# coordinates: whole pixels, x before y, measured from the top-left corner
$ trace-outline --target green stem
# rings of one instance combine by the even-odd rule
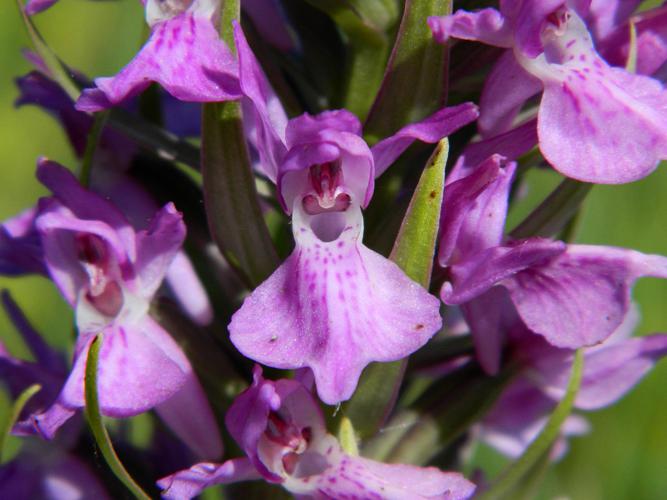
[[[112,471],[136,498],[142,500],[150,500],[150,498],[132,478],[121,462],[114,449],[107,431],[103,424],[99,406],[99,399],[97,387],[97,380],[99,353],[101,347],[103,334],[98,334],[90,344],[85,371],[85,414],[93,435],[102,455]]]
[[[521,482],[551,447],[560,433],[561,427],[571,412],[580,386],[583,372],[583,349],[578,349],[575,355],[571,374],[566,393],[551,415],[543,430],[524,452],[521,457],[511,464],[501,473],[488,490],[477,497],[478,500],[496,500],[500,498],[510,497],[511,492],[521,486]]]
[[[23,409],[27,403],[35,394],[41,390],[41,385],[37,384],[33,384],[27,388],[21,393],[12,406],[11,411],[0,434],[0,463],[2,463],[2,458],[5,446],[8,438],[14,425],[19,418]]]

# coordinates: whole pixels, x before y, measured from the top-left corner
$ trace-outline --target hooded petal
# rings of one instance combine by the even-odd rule
[[[74,175],[64,167],[45,158],[41,158],[38,162],[36,175],[39,181],[46,186],[61,203],[80,219],[104,222],[117,233],[117,237],[121,240],[126,253],[133,261],[135,257],[135,231],[119,209],[101,196],[82,187]]]
[[[307,222],[301,208],[297,202],[293,219],[296,247],[292,254],[271,277],[256,289],[235,314],[229,327],[232,342],[245,355],[261,363],[280,368],[299,368],[307,366],[313,370],[319,395],[329,405],[350,398],[355,388],[361,371],[370,361],[391,361],[403,358],[423,345],[441,326],[438,301],[406,276],[395,264],[360,244],[363,221],[358,207],[351,207],[345,212],[318,215],[329,217],[323,222],[337,224],[339,235],[324,241],[315,234],[322,219]],[[271,318],[259,325],[258,318]]]
[[[471,103],[465,103],[457,106],[442,109],[421,121],[407,125],[391,136],[379,142],[371,149],[375,165],[375,177],[379,176],[416,140],[428,143],[435,143],[476,119],[478,115],[477,107]]]
[[[180,249],[185,238],[186,230],[181,213],[177,211],[173,203],[169,203],[156,214],[148,230],[137,233],[137,259],[135,265],[135,271],[141,281],[141,294],[148,298],[152,297],[163,280],[176,254]]]
[[[287,128],[287,144],[289,148],[280,169],[278,180],[279,191],[284,207],[292,207],[296,198],[309,191],[307,169],[314,165],[336,162],[340,165],[343,179],[341,183],[349,193],[365,207],[372,197],[374,185],[374,168],[373,157],[367,144],[360,135],[360,124],[356,116],[345,110],[324,111],[316,115],[304,114],[289,121]]]
[[[529,329],[544,336],[548,342],[559,347],[576,348],[595,344],[605,339],[621,324],[630,307],[630,292],[635,280],[643,276],[667,278],[667,258],[654,255],[645,255],[635,251],[616,248],[579,245],[569,245],[565,252],[535,263],[500,283],[507,288],[522,319]]]
[[[153,82],[157,82],[174,97],[184,101],[207,102],[240,98],[237,63],[229,50],[220,39],[209,12],[199,13],[196,8],[191,8],[172,18],[159,22],[153,26],[150,38],[134,59],[115,77],[95,79],[96,88],[85,90],[75,106],[81,111],[93,112],[116,105],[143,91]]]
[[[456,181],[446,183],[440,228],[441,236],[438,258],[441,266],[446,266],[469,257],[481,251],[501,244],[507,208],[509,191],[516,167],[515,163],[506,164],[505,159],[498,155],[494,155],[481,163],[468,175]],[[456,179],[457,175],[456,169],[451,175]]]

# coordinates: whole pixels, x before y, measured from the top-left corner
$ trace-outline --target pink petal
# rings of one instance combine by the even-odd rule
[[[551,344],[560,347],[574,348],[593,345],[605,339],[621,324],[630,306],[630,292],[635,280],[643,276],[667,278],[667,258],[618,248],[577,245],[568,245],[566,252],[536,263],[506,280],[501,284],[507,288],[522,319],[529,329],[544,336]]]
[[[416,140],[426,143],[435,143],[476,119],[478,115],[477,107],[471,103],[466,103],[459,105],[442,109],[421,121],[407,125],[391,136],[379,142],[371,149],[375,164],[375,177],[379,176]]]
[[[162,497],[169,500],[181,500],[193,498],[206,488],[213,485],[231,483],[261,478],[250,461],[244,457],[227,461],[220,465],[212,463],[200,463],[190,468],[160,479],[157,483],[162,490]]]
[[[350,397],[355,389],[361,371],[370,361],[393,361],[405,357],[423,345],[441,326],[438,301],[406,276],[395,264],[359,243],[363,222],[358,208],[347,210],[340,235],[332,241],[321,241],[305,221],[297,203],[293,220],[297,248],[272,276],[253,292],[235,314],[229,327],[232,342],[245,355],[261,363],[280,368],[299,368],[308,366],[313,370],[320,398],[328,404],[335,404]]]
[[[229,50],[220,39],[217,30],[209,18],[199,16],[189,10],[172,18],[156,24],[148,41],[134,59],[115,77],[105,78],[98,78],[94,81],[98,89],[86,89],[77,102],[76,108],[82,111],[94,112],[122,102],[146,89],[153,81],[158,83],[179,100],[200,102],[219,101],[240,98],[237,64]]]
[[[429,17],[428,23],[436,41],[443,43],[450,38],[477,41],[490,45],[508,48],[513,45],[512,25],[497,9],[487,8],[474,12],[468,12],[460,10],[449,16],[435,17]]]
[[[104,332],[98,367],[98,390],[102,415],[116,417],[126,417],[141,413],[169,399],[183,387],[192,369],[179,347],[169,335],[151,319],[146,317],[136,325],[111,327]],[[68,408],[80,408],[84,406],[84,379],[85,365],[92,334],[79,340],[79,347],[72,371],[59,398]]]

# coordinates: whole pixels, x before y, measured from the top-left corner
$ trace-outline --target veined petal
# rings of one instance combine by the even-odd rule
[[[229,327],[232,342],[245,355],[261,363],[280,368],[299,368],[308,366],[313,370],[319,395],[327,404],[335,404],[352,396],[362,369],[371,361],[391,361],[403,358],[422,346],[441,326],[438,301],[410,279],[393,263],[360,244],[363,221],[358,205],[352,206],[346,211],[313,216],[310,221],[299,203],[295,203],[293,221],[296,248],[292,254],[271,277],[256,289],[235,314]],[[257,318],[264,318],[260,326]],[[333,231],[339,234],[322,234]]]
[[[156,323],[147,316],[134,326],[116,326],[108,328],[104,333],[100,354],[98,370],[98,389],[101,413],[106,416],[125,417],[141,413],[165,401],[179,391],[186,382],[188,375],[192,370],[185,356],[171,337]],[[63,405],[73,409],[84,407],[84,373],[88,350],[94,335],[88,335],[79,339],[76,357],[72,371],[63,389],[59,398]]]
[[[220,39],[218,33],[210,19],[188,10],[172,18],[156,24],[148,41],[134,59],[115,77],[95,79],[96,88],[85,90],[75,106],[81,111],[95,112],[120,103],[144,90],[153,82],[157,82],[176,98],[186,101],[205,102],[240,98],[237,63],[229,50]]]
[[[611,404],[619,399],[634,387],[645,374],[653,367],[656,362],[667,354],[667,334],[655,334],[647,336],[628,339],[619,342],[606,344],[587,350],[585,354],[583,377],[575,404],[577,408],[585,410],[595,410]],[[537,364],[539,379],[545,392],[554,399],[560,400],[565,393],[573,356],[569,356],[555,364]]]
[[[644,276],[667,278],[667,258],[655,255],[646,255],[635,251],[617,248],[580,245],[569,245],[566,251],[531,265],[502,282],[509,291],[513,301],[523,321],[529,329],[544,336],[548,342],[559,347],[576,348],[593,345],[607,338],[622,322],[630,307],[630,289],[638,278]]]
[[[631,74],[619,68],[611,68],[597,54],[584,24],[574,13],[570,13],[566,34],[555,39],[552,51],[562,53],[556,62],[550,62],[544,54],[534,59],[520,58],[520,63],[530,72],[544,82],[544,91],[538,115],[538,132],[541,150],[547,160],[559,171],[569,177],[588,182],[615,184],[634,181],[647,175],[656,167],[660,159],[667,158],[667,92],[659,82],[648,77]]]
[[[442,300],[447,304],[457,305],[469,301],[500,282],[517,274],[526,269],[530,269],[539,265],[562,253],[566,250],[566,245],[562,242],[536,238],[515,242],[509,246],[500,246],[487,249],[459,263],[451,268],[452,281],[444,283],[441,293]]]
[[[418,499],[430,499],[463,500],[471,497],[476,486],[460,474],[443,472],[433,467],[420,467],[409,465],[381,463],[361,457],[356,457],[344,454],[338,443],[333,436],[329,436],[317,446],[329,449],[324,454],[331,462],[327,468],[319,474],[302,477],[289,477],[284,484],[285,488],[296,495],[315,499],[338,498],[380,498],[389,500]]]

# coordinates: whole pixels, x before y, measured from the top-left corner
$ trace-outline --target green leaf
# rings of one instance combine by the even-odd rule
[[[41,390],[41,385],[37,384],[33,384],[24,390],[17,398],[12,406],[10,414],[0,430],[0,463],[2,463],[2,458],[6,442],[11,432],[23,409],[27,403],[35,394]]]
[[[544,428],[537,437],[517,460],[506,468],[492,484],[488,490],[477,497],[481,500],[496,500],[500,498],[513,498],[513,492],[522,487],[522,482],[526,479],[527,475],[540,461],[553,444],[558,436],[562,425],[571,412],[580,386],[583,370],[583,352],[580,348],[575,355],[570,379],[566,393],[551,415]]]
[[[279,259],[263,217],[245,140],[240,102],[206,103],[203,108],[202,133],[202,168],[204,199],[209,226],[214,240],[231,266],[235,268],[251,287],[257,286],[269,276],[278,265]],[[223,2],[221,26],[222,39],[234,50],[233,32],[231,21],[239,18],[239,1]]]
[[[390,257],[409,276],[428,290],[439,224],[444,185],[445,166],[448,154],[448,139],[443,139],[439,143],[422,174],[407,211]],[[405,369],[407,359],[389,363],[372,363],[363,372],[356,392],[344,406],[343,415],[349,418],[359,438],[365,439],[375,434],[384,421],[394,405]]]
[[[382,84],[364,127],[364,132],[370,142],[389,136],[406,124],[423,118],[436,111],[444,103],[446,83],[445,78],[447,63],[447,50],[445,46],[436,43],[427,24],[427,17],[451,13],[452,5],[451,0],[405,0],[403,15],[396,39],[384,76]]]
[[[240,104],[236,102],[205,104],[203,112],[202,147],[202,167],[204,198],[209,227],[217,245],[230,264],[237,270],[250,286],[257,286],[269,276],[278,265],[278,256],[263,218],[248,155],[241,117]]]
[[[98,361],[102,340],[102,334],[98,334],[92,342],[89,349],[85,370],[85,414],[93,435],[102,455],[112,471],[116,476],[130,491],[137,498],[143,500],[150,500],[150,498],[133,479],[120,461],[114,449],[107,431],[103,424],[99,406],[99,400],[97,388]]]
[[[390,258],[412,279],[428,289],[432,269],[434,252],[437,240],[444,187],[445,169],[449,151],[449,144],[446,138],[440,141],[428,162],[416,188],[391,253]]]
[[[561,231],[576,215],[593,185],[571,179],[564,179],[548,197],[509,233],[512,238],[519,239],[535,236],[552,237]]]

